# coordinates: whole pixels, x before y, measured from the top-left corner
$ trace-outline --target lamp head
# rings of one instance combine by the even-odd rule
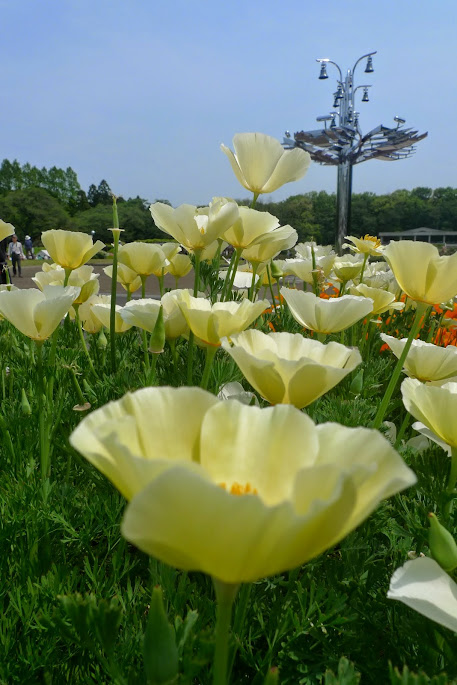
[[[374,71],[373,66],[372,56],[368,56],[367,61],[366,67],[365,69],[365,73],[371,73]]]
[[[363,91],[362,103],[363,102],[367,102],[369,101],[368,92],[368,88],[364,88]]]
[[[321,80],[327,79],[328,77],[328,75],[326,69],[326,64],[322,62],[321,65],[320,73],[319,78]]]

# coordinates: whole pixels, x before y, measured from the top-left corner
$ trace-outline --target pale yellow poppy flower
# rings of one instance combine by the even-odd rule
[[[175,279],[182,278],[190,272],[192,268],[192,262],[189,256],[185,254],[177,254],[169,259],[169,263],[166,269],[167,273],[171,274]]]
[[[457,252],[450,256],[440,256],[438,250],[434,245],[419,241],[391,241],[384,251],[384,256],[389,264],[400,287],[411,299],[429,304],[437,304],[453,298],[457,293]]]
[[[374,256],[381,256],[383,253],[383,248],[380,239],[366,234],[363,238],[359,238],[352,236],[346,236],[345,239],[350,241],[354,244],[343,244],[343,248],[348,248],[357,253]]]
[[[301,335],[284,332],[265,334],[257,330],[248,330],[231,337],[232,346],[228,341],[222,341],[222,346],[234,360],[250,384],[271,404],[291,404],[300,409],[310,404],[336,385],[362,362],[359,350],[348,348],[335,342],[325,345],[315,340],[307,339]]]
[[[111,299],[109,295],[94,295],[83,303],[79,308],[78,312],[82,327],[89,334],[93,335],[101,331],[103,325],[101,321],[93,314],[92,309],[93,305],[100,304],[105,304],[109,305]]]
[[[47,285],[43,287],[43,292],[37,289],[25,289],[0,292],[0,314],[25,335],[38,342],[42,342],[50,337],[61,321],[68,312],[73,302],[79,294],[79,288],[73,286],[67,287]]]
[[[97,303],[91,305],[91,314],[100,321],[101,324],[108,329],[110,329],[110,315],[111,307],[110,303]],[[119,305],[115,305],[115,333],[122,333],[130,329],[132,325],[126,322],[121,315],[122,307]]]
[[[126,265],[118,262],[117,269],[117,280],[126,291],[127,289],[131,294],[141,287],[141,277],[132,269]],[[112,279],[113,266],[111,265],[103,268],[103,272]]]
[[[213,305],[208,300],[201,298],[195,298],[189,295],[188,291],[182,291],[182,295],[178,302],[182,312],[191,330],[199,341],[209,345],[220,346],[221,338],[228,337],[245,329],[255,321],[258,317],[271,304],[266,300],[251,302],[245,299],[241,302],[217,302]]]
[[[353,255],[347,254],[340,257],[336,257],[333,266],[333,271],[337,279],[342,282],[345,283],[356,278],[361,272],[363,264],[363,258],[359,255]]]
[[[131,502],[126,512],[122,528],[125,537],[151,555],[179,568],[202,571],[226,583],[249,582],[296,567],[334,545],[366,518],[381,501],[415,482],[415,476],[384,437],[374,430],[326,424],[316,427],[311,419],[293,407],[283,405],[265,409],[220,400],[197,388],[145,388],[96,410],[81,422],[70,438],[71,444],[110,479]]]
[[[371,287],[363,283],[356,286],[352,286],[350,289],[350,295],[360,296],[370,298],[373,302],[373,308],[372,315],[374,316],[392,310],[400,310],[404,308],[404,302],[395,302],[395,295],[388,291],[383,289]]]
[[[133,300],[129,301],[120,311],[120,316],[126,323],[137,327],[147,331],[150,333],[153,331],[159,314],[161,304],[158,300],[143,298],[145,299]]]
[[[255,243],[258,239],[268,234],[275,229],[279,227],[279,220],[274,216],[267,212],[259,211],[243,206],[239,206],[239,216],[237,220],[224,234],[224,240],[235,248],[239,249],[243,249],[248,247]]]
[[[411,561],[407,561],[404,565],[396,570],[391,579],[387,598],[398,600],[419,613],[457,633],[457,585],[435,560],[427,557],[420,557]]]
[[[254,244],[244,249],[242,255],[246,260],[253,264],[260,264],[269,261],[277,256],[281,251],[289,249],[295,245],[298,235],[295,229],[288,225],[273,230],[256,240]]]
[[[159,229],[169,234],[187,249],[194,251],[200,251],[221,237],[238,218],[238,207],[236,203],[222,198],[216,198],[208,207],[198,208],[192,205],[184,204],[175,209],[163,203],[157,202],[149,207],[154,221]]]
[[[222,143],[221,150],[227,155],[236,176],[241,185],[256,194],[270,193],[279,188],[286,183],[301,179],[307,171],[311,160],[310,155],[305,151],[299,148],[286,151],[278,140],[270,136],[259,133],[243,133],[234,135],[233,142],[235,154]]]
[[[282,287],[280,292],[287,303],[292,314],[296,321],[306,328],[317,332],[326,334],[339,332],[348,328],[364,317],[372,313],[373,307],[373,301],[368,298],[348,295],[337,298],[324,299],[317,297],[313,293]]]
[[[457,448],[457,383],[447,382],[440,386],[424,384],[413,378],[407,378],[402,382],[401,389],[404,405],[409,413],[445,443],[453,448]]]
[[[412,341],[411,346],[404,363],[404,370],[408,376],[412,377],[424,382],[429,381],[442,381],[453,376],[457,375],[457,348],[454,346],[442,347],[417,339]],[[399,339],[382,333],[381,338],[389,347],[397,358],[400,357],[407,342],[407,338]]]
[[[9,223],[7,223],[0,219],[0,241],[8,237],[13,235],[15,233],[15,229],[13,225]]]
[[[149,243],[133,242],[122,245],[119,249],[118,254],[118,262],[125,265],[142,277],[146,277],[152,275],[161,276],[164,268],[169,263],[163,251],[159,245]]]
[[[44,247],[49,253],[54,262],[55,262],[65,269],[72,270],[81,266],[91,259],[94,255],[105,247],[105,244],[100,241],[93,242],[91,236],[81,232],[68,231],[67,230],[49,230],[42,233],[41,239]]]
[[[67,285],[80,288],[79,294],[73,304],[81,304],[94,295],[98,294],[99,288],[99,274],[93,273],[94,268],[88,265],[84,265],[71,271]],[[43,266],[43,270],[36,273],[32,279],[42,291],[45,285],[63,285],[66,277],[65,270],[60,265],[54,264],[52,268],[44,268],[47,264]]]

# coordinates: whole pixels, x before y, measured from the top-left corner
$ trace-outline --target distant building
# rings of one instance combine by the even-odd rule
[[[457,245],[457,231],[447,231],[423,227],[404,231],[381,232],[379,236],[383,245],[387,244],[392,240],[417,240],[430,243],[444,245]]]

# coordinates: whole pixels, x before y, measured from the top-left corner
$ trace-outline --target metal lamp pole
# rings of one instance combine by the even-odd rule
[[[334,111],[327,115],[317,117],[317,122],[324,122],[324,129],[295,133],[293,141],[288,131],[283,143],[286,148],[299,147],[308,151],[313,159],[322,164],[338,166],[337,185],[337,220],[336,243],[340,251],[350,226],[352,183],[352,165],[374,158],[391,161],[408,157],[415,151],[413,144],[426,137],[427,133],[421,134],[409,128],[401,128],[406,121],[399,117],[393,117],[397,124],[396,128],[391,128],[380,125],[363,136],[359,123],[359,114],[355,109],[355,96],[358,89],[363,89],[362,102],[369,102],[368,89],[372,86],[365,84],[354,87],[354,73],[357,66],[362,60],[367,59],[365,73],[374,72],[372,58],[376,51],[362,55],[348,71],[344,79],[339,65],[328,58],[316,59],[321,65],[319,80],[328,79],[327,65],[331,64],[337,69],[339,76],[333,104]]]

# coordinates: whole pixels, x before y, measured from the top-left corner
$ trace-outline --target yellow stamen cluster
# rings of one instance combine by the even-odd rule
[[[230,494],[237,495],[244,495],[248,494],[257,495],[258,493],[257,489],[252,487],[250,483],[247,483],[243,485],[236,482],[234,482],[231,486],[229,490]],[[220,487],[227,490],[227,486],[226,483],[219,483]]]
[[[380,239],[375,237],[368,234],[366,234],[363,238],[363,240],[372,242],[374,243],[374,247],[377,248],[381,246],[381,241]]]

